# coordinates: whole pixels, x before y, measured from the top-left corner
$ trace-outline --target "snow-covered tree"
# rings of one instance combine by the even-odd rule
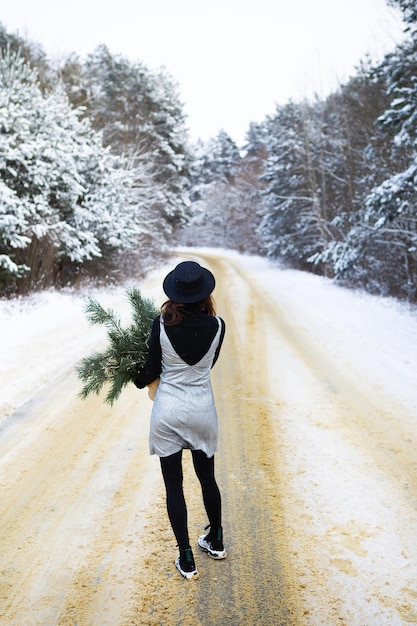
[[[260,227],[262,237],[269,255],[282,257],[292,264],[303,268],[309,257],[316,252],[319,246],[323,245],[325,220],[322,214],[321,193],[323,189],[317,165],[317,152],[320,147],[320,140],[315,122],[313,109],[306,103],[290,102],[286,105],[277,107],[276,114],[267,118],[266,125],[268,130],[266,147],[268,154],[262,179],[266,184],[265,195],[266,211]]]
[[[225,131],[221,130],[217,135],[206,142],[200,140],[195,147],[191,181],[191,193],[193,216],[189,225],[182,234],[182,242],[192,246],[196,241],[204,245],[229,247],[244,251],[259,252],[256,230],[258,218],[256,214],[257,208],[255,200],[257,196],[258,176],[252,174],[254,167],[249,160],[242,157],[236,144]]]
[[[381,181],[390,161],[386,153],[387,139],[375,126],[375,121],[388,103],[385,79],[374,73],[370,63],[361,63],[356,75],[323,102],[321,151],[325,158],[321,160],[321,168],[325,191],[321,199],[326,205],[326,215],[328,222],[328,238],[325,246],[309,259],[313,264],[326,268],[326,272],[339,278],[348,278],[362,283],[369,269],[362,248],[362,231],[364,198],[372,186]]]
[[[403,295],[415,298],[417,294],[417,97],[417,30],[415,25],[409,29],[410,37],[385,59],[378,71],[384,73],[388,84],[388,91],[391,101],[384,114],[379,117],[378,124],[388,137],[392,137],[390,156],[390,171],[386,173],[385,179],[373,188],[366,197],[363,221],[365,230],[363,247],[375,255],[375,250],[380,249],[379,257],[384,257],[385,268],[389,264],[392,282]],[[415,3],[401,2],[410,22],[415,16]]]
[[[417,25],[417,8],[415,0],[387,0],[389,5],[399,9],[402,13],[403,20],[410,25],[411,29],[415,29]]]
[[[194,199],[198,198],[201,189],[213,182],[217,182],[221,181],[225,183],[233,184],[235,175],[237,174],[241,159],[240,152],[236,144],[233,140],[224,130],[220,130],[216,136],[204,142],[200,139],[195,146],[194,160],[192,171],[192,196]]]
[[[148,69],[143,63],[131,61],[122,56],[111,54],[106,46],[100,46],[82,63],[73,57],[69,58],[61,71],[71,101],[85,105],[85,114],[90,118],[94,128],[102,132],[104,143],[117,153],[126,156],[135,175],[136,201],[133,193],[132,198],[136,205],[135,211],[143,226],[144,236],[149,247],[152,238],[155,246],[159,248],[172,239],[173,233],[187,221],[189,209],[188,193],[190,156],[188,152],[188,139],[185,124],[185,118],[175,83],[165,70],[155,72]]]
[[[19,54],[5,50],[0,58],[0,172],[2,183],[0,189],[0,224],[1,282],[4,286],[28,271],[34,284],[51,283],[67,262],[77,264],[101,255],[103,246],[114,248],[130,246],[137,227],[128,208],[128,193],[131,183],[130,175],[121,160],[114,157],[102,145],[100,136],[92,130],[88,120],[80,120],[78,112],[71,107],[63,90],[59,86],[47,95],[43,95],[38,82],[36,73]]]
[[[55,80],[55,74],[46,54],[41,45],[25,39],[17,33],[8,32],[2,23],[0,23],[0,50],[4,50],[9,49],[10,52],[18,53],[32,68],[36,69],[38,77],[38,81],[42,89],[49,87]]]

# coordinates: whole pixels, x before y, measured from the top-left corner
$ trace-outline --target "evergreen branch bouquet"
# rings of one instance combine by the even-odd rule
[[[93,393],[98,394],[106,383],[111,384],[104,401],[112,405],[119,396],[124,386],[133,381],[138,371],[145,363],[148,351],[150,333],[153,320],[160,312],[151,300],[143,297],[138,289],[131,288],[126,291],[131,306],[132,316],[132,321],[126,328],[122,327],[118,314],[110,309],[106,310],[95,300],[90,298],[85,308],[86,315],[91,325],[103,325],[107,328],[108,343],[106,348],[101,352],[96,352],[82,359],[76,369],[78,376],[84,384],[79,395],[83,400]]]

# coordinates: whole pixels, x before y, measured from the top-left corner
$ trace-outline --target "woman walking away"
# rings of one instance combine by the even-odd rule
[[[198,539],[198,546],[213,559],[223,559],[227,556],[224,548],[221,515],[221,497],[214,473],[214,454],[217,449],[218,428],[216,411],[210,379],[210,370],[218,358],[225,331],[224,321],[215,315],[212,293],[215,286],[215,279],[212,273],[195,262],[186,261],[177,265],[164,279],[163,288],[168,299],[162,306],[162,314],[155,319],[152,327],[148,359],[135,380],[136,387],[143,388],[160,377],[151,416],[150,429],[150,453],[159,456],[166,492],[167,513],[180,551],[174,563],[181,575],[188,579],[198,576],[192,549],[189,541],[186,504],[183,491],[182,453],[184,449],[190,449],[195,471],[201,485],[204,504],[209,521],[210,531]]]

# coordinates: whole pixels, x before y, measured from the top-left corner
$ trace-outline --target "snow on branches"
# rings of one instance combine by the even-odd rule
[[[132,178],[121,157],[116,157],[103,147],[100,134],[93,130],[89,121],[80,119],[80,111],[72,108],[62,86],[58,85],[46,95],[42,92],[36,73],[19,54],[6,50],[0,58],[0,175],[2,183],[0,189],[0,242],[10,262],[2,265],[3,274],[15,267],[24,270],[25,265],[36,272],[36,267],[30,247],[33,241],[43,240],[42,251],[51,250],[55,259],[66,258],[77,264],[102,254],[103,245],[120,248],[130,247],[136,229],[129,206],[127,192],[133,183]],[[15,251],[17,247],[20,251],[17,258]],[[8,276],[0,276],[3,282]]]

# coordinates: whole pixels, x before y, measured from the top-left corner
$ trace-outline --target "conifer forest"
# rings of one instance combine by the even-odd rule
[[[59,61],[48,58],[40,45],[0,28],[0,296],[9,297],[51,287],[59,288],[84,282],[109,283],[144,274],[175,245],[216,246],[269,257],[289,267],[326,276],[348,286],[417,303],[417,9],[414,0],[387,0],[402,12],[406,38],[376,65],[364,58],[348,81],[326,97],[277,105],[274,113],[260,122],[249,123],[245,143],[239,147],[223,128],[208,142],[191,143],[179,87],[167,70],[150,70],[144,63],[111,53],[104,44],[82,59],[75,54]]]

